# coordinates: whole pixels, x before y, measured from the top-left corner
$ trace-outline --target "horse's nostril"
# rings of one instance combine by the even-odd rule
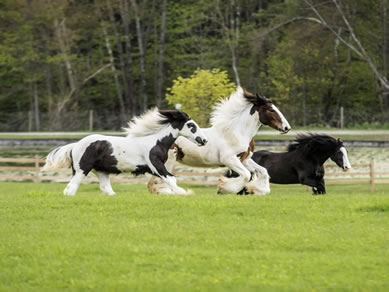
[[[201,138],[202,137],[196,137],[195,141],[200,145],[202,145],[202,146],[206,144],[204,143],[208,142],[206,140]]]

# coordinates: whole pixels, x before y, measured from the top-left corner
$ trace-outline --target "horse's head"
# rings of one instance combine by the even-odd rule
[[[253,105],[250,111],[251,116],[257,112],[259,116],[259,120],[262,124],[267,125],[279,131],[283,134],[286,134],[291,128],[288,122],[284,116],[280,111],[273,103],[273,102],[265,97],[257,95],[259,94],[254,95],[244,90],[244,96],[247,100],[253,104]]]
[[[348,158],[347,151],[343,144],[343,143],[339,138],[337,141],[337,146],[336,150],[330,157],[331,160],[333,161],[341,168],[345,171],[346,171],[351,168],[351,165]]]
[[[178,129],[180,135],[201,146],[205,145],[207,142],[207,140],[201,129],[194,120],[193,120],[184,112],[176,110],[160,110],[159,112],[164,116],[174,129]]]

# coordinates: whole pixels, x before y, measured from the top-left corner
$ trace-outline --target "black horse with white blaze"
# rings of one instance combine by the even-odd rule
[[[312,135],[299,135],[296,140],[289,145],[286,152],[280,152],[280,153],[263,150],[254,152],[252,158],[256,163],[266,168],[269,174],[271,183],[282,184],[301,184],[311,186],[314,194],[326,194],[324,177],[325,171],[323,165],[328,158],[332,160],[341,168],[345,171],[351,168],[346,149],[341,140],[325,135]],[[248,185],[247,189],[243,189],[240,193],[245,193],[251,187],[256,187]]]

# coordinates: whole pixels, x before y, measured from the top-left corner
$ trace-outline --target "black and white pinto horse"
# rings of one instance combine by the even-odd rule
[[[218,167],[225,166],[239,173],[240,177],[228,179],[223,177],[219,189],[218,193],[236,193],[242,189],[249,181],[253,173],[254,180],[259,180],[262,184],[261,193],[270,193],[269,177],[265,168],[255,163],[250,157],[252,153],[248,155],[242,155],[242,153],[246,153],[249,148],[251,140],[257,133],[259,127],[263,124],[268,125],[282,133],[286,133],[290,130],[290,126],[284,116],[272,102],[264,97],[251,94],[239,86],[236,91],[228,98],[226,98],[217,103],[211,115],[210,123],[211,127],[202,129],[208,139],[208,143],[203,147],[198,147],[191,141],[183,137],[179,137],[175,142],[177,149],[177,155],[169,155],[168,163],[171,167],[174,163],[169,162],[170,159],[175,159],[183,164],[196,167]],[[152,178],[149,182],[148,186],[150,191],[156,193],[163,193],[168,191],[165,184],[156,178]]]
[[[185,190],[177,186],[175,177],[164,166],[168,156],[168,151],[178,136],[185,137],[195,145],[204,146],[207,142],[206,137],[196,123],[186,113],[175,110],[159,110],[155,108],[130,121],[128,128],[123,128],[127,133],[127,137],[118,137],[93,134],[83,138],[78,142],[59,147],[50,152],[46,159],[46,163],[42,169],[44,171],[53,170],[59,168],[72,168],[73,176],[64,191],[65,195],[75,195],[83,179],[92,171],[99,180],[101,191],[109,195],[115,195],[110,183],[109,174],[118,174],[124,172],[130,172],[135,175],[150,173],[159,177],[171,188],[171,193],[178,194],[188,194]]]
[[[301,184],[311,186],[314,194],[326,194],[324,176],[325,172],[323,164],[329,158],[334,161],[337,165],[345,171],[351,168],[346,149],[341,140],[325,135],[312,135],[299,135],[296,140],[291,143],[288,147],[287,152],[272,152],[264,150],[254,152],[252,159],[257,163],[267,169],[270,176],[270,182],[278,184]],[[246,190],[242,192],[247,191],[251,188],[255,188],[254,184],[249,183]]]

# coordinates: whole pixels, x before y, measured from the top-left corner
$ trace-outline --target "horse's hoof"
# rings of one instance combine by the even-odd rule
[[[245,186],[242,190],[237,193],[237,195],[248,195],[249,193],[246,187]]]

